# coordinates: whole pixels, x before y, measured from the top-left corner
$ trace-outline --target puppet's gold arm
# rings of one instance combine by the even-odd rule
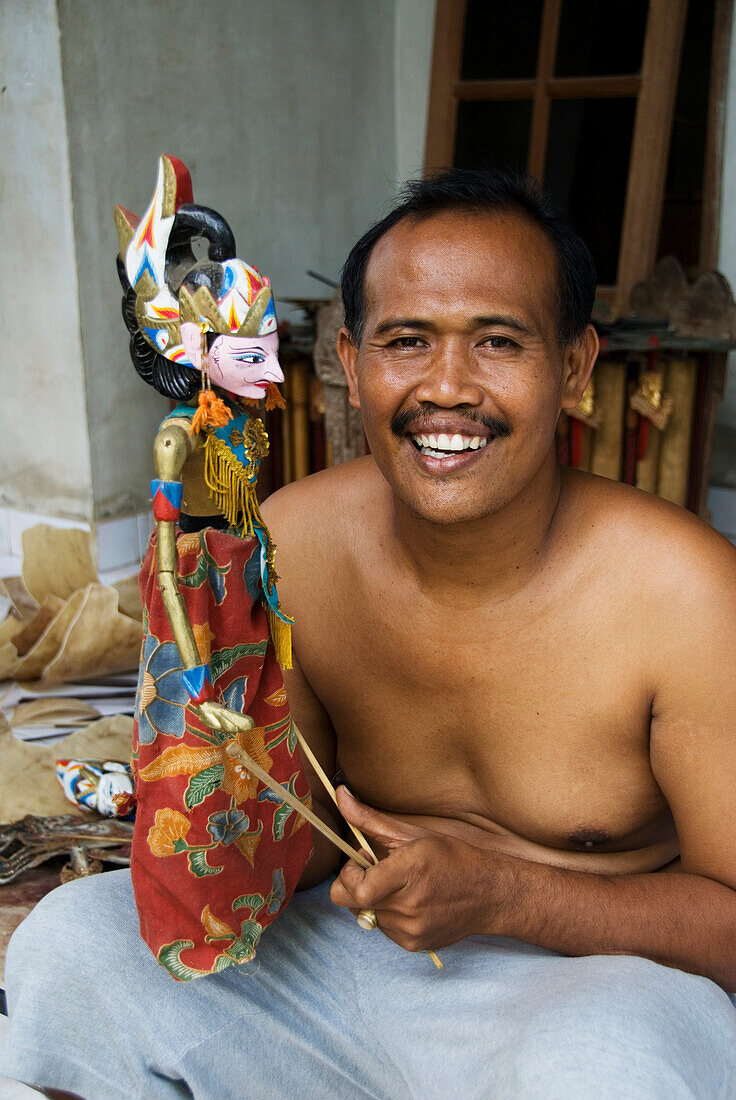
[[[157,577],[165,610],[185,669],[198,667],[201,661],[185,602],[178,589],[178,559],[175,528],[173,521],[157,520]],[[159,433],[154,444],[154,461],[157,477],[163,481],[179,481],[187,459],[197,445],[197,437],[189,434],[188,429],[176,423],[165,426]],[[250,716],[236,713],[214,701],[207,701],[193,708],[209,728],[218,729],[225,727],[231,732],[251,729],[255,724]]]
[[[193,668],[201,663],[186,606],[178,588],[178,560],[175,527],[173,521],[157,520],[157,576],[165,610],[185,668]],[[175,424],[165,426],[159,433],[154,444],[154,461],[157,477],[165,481],[179,481],[186,461],[193,448],[193,442],[186,429]]]

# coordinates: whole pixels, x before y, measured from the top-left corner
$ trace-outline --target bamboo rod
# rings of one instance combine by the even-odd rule
[[[318,774],[323,786],[336,806],[340,809],[338,801],[338,793],[334,788],[328,777],[327,773],[309,746],[308,742],[292,717],[292,727],[299,743],[311,765]],[[348,822],[354,837],[373,859],[374,865],[379,861],[375,852],[358,827]],[[441,970],[443,966],[442,961],[437,953],[431,951],[427,953],[437,969]]]
[[[292,718],[292,727],[301,747],[335,805],[339,808],[336,791],[323,769],[308,743],[299,730]],[[380,861],[362,831],[351,823],[346,822],[360,844],[369,854],[373,859],[375,865]]]
[[[292,719],[292,727],[301,747],[334,803],[340,809],[335,789],[307,742]],[[361,846],[367,850],[373,859],[376,865],[379,861],[372,847],[365,837],[361,830],[348,821],[347,823]],[[437,969],[443,969],[443,964],[436,952],[432,950],[427,951]]]
[[[237,760],[242,764],[293,809],[304,817],[320,832],[352,859],[365,869],[371,868],[371,864],[362,854],[354,849],[294,795],[271,777],[266,771],[257,764],[237,742],[233,741],[225,748],[229,755]]]

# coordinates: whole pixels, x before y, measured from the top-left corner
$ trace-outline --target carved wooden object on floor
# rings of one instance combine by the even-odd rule
[[[84,820],[73,814],[48,817],[28,815],[19,821],[0,827],[0,887],[10,882],[23,872],[59,856],[69,856],[72,873],[66,873],[62,881],[92,873],[95,862],[108,861],[121,865],[129,865],[133,823],[125,820],[96,817],[92,820]]]

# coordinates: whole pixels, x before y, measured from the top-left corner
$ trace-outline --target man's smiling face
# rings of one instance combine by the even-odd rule
[[[532,482],[551,453],[559,410],[579,401],[575,355],[558,344],[557,265],[554,249],[543,232],[522,214],[446,212],[422,220],[404,219],[380,238],[371,254],[365,277],[366,318],[361,343],[356,349],[343,328],[338,345],[350,386],[351,403],[361,408],[365,430],[375,460],[397,496],[416,514],[440,525],[471,520],[500,510]]]

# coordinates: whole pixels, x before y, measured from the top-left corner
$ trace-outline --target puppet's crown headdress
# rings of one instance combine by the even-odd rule
[[[138,329],[148,345],[173,363],[192,367],[182,344],[180,324],[191,320],[212,334],[252,337],[275,332],[277,327],[272,292],[268,278],[235,256],[235,241],[228,223],[212,209],[194,204],[190,173],[184,164],[174,156],[162,155],[159,160],[158,177],[153,199],[140,220],[120,205],[115,207],[115,221],[120,243],[120,267],[135,295],[135,317]],[[208,241],[208,259],[198,262],[192,250],[192,240],[202,236]]]

